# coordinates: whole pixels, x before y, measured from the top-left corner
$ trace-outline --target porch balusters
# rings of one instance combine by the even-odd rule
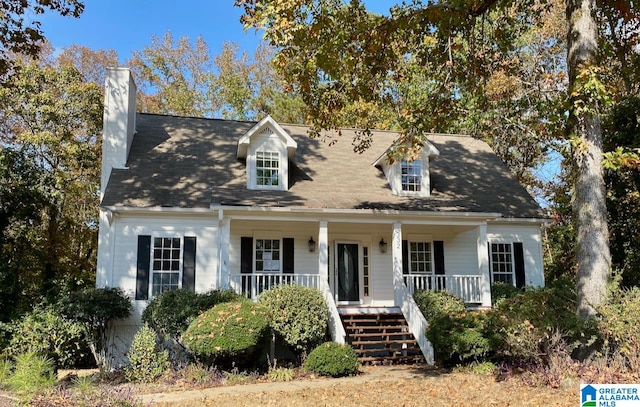
[[[295,284],[308,287],[319,288],[319,278],[317,274],[286,274],[264,273],[254,273],[250,274],[232,274],[230,277],[231,288],[239,294],[251,299],[257,299],[262,292],[270,289],[279,285],[290,284]]]
[[[445,275],[423,274],[413,274],[411,275],[403,275],[404,282],[412,295],[416,291],[428,290],[429,291],[447,291],[462,299],[467,303],[482,303],[481,282],[481,276],[473,275]]]

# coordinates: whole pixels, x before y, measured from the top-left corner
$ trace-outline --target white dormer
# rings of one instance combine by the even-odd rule
[[[372,165],[382,168],[392,190],[393,194],[401,196],[429,196],[431,187],[430,178],[430,160],[439,155],[438,149],[429,142],[425,142],[417,157],[403,157],[402,159],[391,162],[388,156],[389,150],[385,151]]]
[[[247,189],[282,190],[288,190],[288,170],[289,160],[294,154],[297,148],[297,144],[291,137],[271,116],[267,116],[253,127],[238,140],[237,158],[246,159],[247,179]]]

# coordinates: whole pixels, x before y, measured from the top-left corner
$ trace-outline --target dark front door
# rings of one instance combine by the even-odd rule
[[[336,252],[337,258],[337,279],[338,301],[347,302],[357,302],[360,300],[359,291],[359,266],[358,262],[359,256],[359,245],[355,243],[338,243]]]

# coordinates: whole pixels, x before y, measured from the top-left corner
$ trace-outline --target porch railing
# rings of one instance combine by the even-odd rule
[[[234,291],[251,299],[256,299],[262,292],[279,285],[290,284],[295,284],[308,287],[319,288],[319,276],[316,274],[285,274],[263,273],[253,273],[251,274],[234,274],[230,275],[230,286]]]
[[[477,275],[436,275],[432,274],[416,275],[405,275],[403,277],[404,284],[412,295],[416,291],[422,290],[437,291],[448,291],[457,297],[462,299],[467,303],[482,303],[481,276]]]

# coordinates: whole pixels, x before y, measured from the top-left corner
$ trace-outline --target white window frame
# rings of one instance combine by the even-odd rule
[[[183,267],[184,259],[184,235],[173,232],[162,231],[164,232],[158,232],[151,235],[150,253],[149,272],[149,297],[150,299],[166,291],[170,291],[182,288]],[[156,239],[178,239],[180,243],[179,253],[178,268],[177,272],[178,274],[178,282],[176,288],[169,290],[164,290],[154,294],[154,276],[157,274],[164,274],[175,273],[177,270],[172,270],[165,272],[163,270],[155,271],[155,250],[156,248],[155,243]],[[169,250],[175,250],[174,248]],[[160,261],[166,261],[165,259]],[[173,259],[168,261],[174,261]]]
[[[489,248],[489,267],[491,279],[491,284],[498,282],[506,284],[516,285],[515,268],[515,263],[513,241],[501,240],[491,240],[488,242]],[[509,263],[505,260],[498,259],[497,264],[501,264],[508,265],[510,269],[510,272],[500,271],[494,271],[494,254],[493,245],[501,245],[509,248],[509,254],[508,252],[510,258]],[[495,276],[496,274],[502,276],[510,276],[511,282],[500,281],[496,281]],[[502,253],[500,252],[497,252],[498,256]],[[508,254],[506,252],[502,252],[505,254]]]
[[[432,239],[426,239],[414,238],[412,239],[408,239],[408,250],[407,250],[409,269],[408,271],[410,275],[431,275],[435,274],[434,271],[435,264],[434,261],[434,248]],[[428,271],[424,271],[414,270],[413,267],[414,263],[418,264],[418,260],[412,262],[412,250],[411,246],[413,244],[428,244],[429,248],[429,256],[428,263],[430,270]],[[427,252],[422,251],[423,254]]]
[[[278,275],[283,273],[283,254],[282,250],[283,240],[281,237],[269,236],[254,236],[253,241],[253,263],[252,265],[253,273],[257,273]],[[265,261],[265,258],[258,260],[258,241],[268,241],[274,242],[272,241],[278,241],[278,259],[279,265],[278,270],[258,270],[257,265],[257,261]],[[273,259],[269,259],[268,261],[273,261]],[[273,253],[273,250],[270,251]]]
[[[403,194],[412,194],[421,195],[423,192],[424,184],[423,180],[425,175],[424,167],[424,163],[423,159],[409,160],[404,159],[399,162],[400,182],[399,184],[400,190]],[[407,182],[403,182],[404,177],[409,181],[409,179],[413,180],[417,177],[419,182]],[[419,164],[419,171],[417,175],[415,172],[415,168],[416,164]],[[404,170],[406,168],[408,174],[404,174]],[[406,184],[407,189],[404,188]],[[415,189],[408,189],[411,187]]]
[[[281,153],[275,150],[257,150],[255,153],[255,167],[254,171],[255,175],[255,182],[256,188],[261,189],[282,189],[282,185],[283,181],[282,176],[283,175]],[[260,184],[259,181],[261,179],[268,179],[268,177],[261,177],[257,174],[260,170],[265,171],[277,171],[277,184]],[[277,161],[277,168],[271,167],[259,166],[258,163],[259,160],[272,162]],[[260,159],[258,156],[262,154],[272,156],[268,159],[264,158]],[[274,161],[274,155],[276,159]]]

